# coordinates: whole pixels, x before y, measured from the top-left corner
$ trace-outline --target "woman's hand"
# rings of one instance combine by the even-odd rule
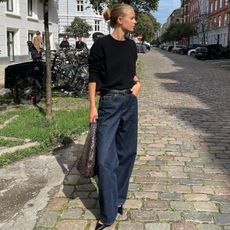
[[[132,93],[136,96],[138,96],[139,93],[141,89],[141,85],[139,81],[137,82],[136,83],[131,89]]]
[[[97,118],[98,118],[98,114],[97,109],[96,107],[90,107],[89,118],[89,122],[92,123],[96,122]]]

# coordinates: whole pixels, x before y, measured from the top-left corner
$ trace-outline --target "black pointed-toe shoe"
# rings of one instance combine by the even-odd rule
[[[99,223],[99,220],[96,225],[95,230],[101,230],[105,228],[110,226],[111,225],[106,225],[102,223]]]
[[[123,205],[122,205],[118,207],[118,213],[121,215],[123,215]]]

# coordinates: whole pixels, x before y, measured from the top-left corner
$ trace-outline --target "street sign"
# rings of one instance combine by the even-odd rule
[[[142,35],[138,35],[137,38],[140,42],[142,39]]]

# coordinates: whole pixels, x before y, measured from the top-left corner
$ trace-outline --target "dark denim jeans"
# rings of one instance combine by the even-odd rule
[[[137,98],[132,94],[121,95],[114,93],[107,93],[105,96],[101,96],[99,104],[98,115],[97,142],[97,163],[98,171],[99,191],[100,217],[101,221],[106,224],[111,224],[115,221],[117,214],[117,206],[121,205],[125,202],[127,195],[130,177],[132,172],[137,150],[137,125],[138,121],[137,112]]]

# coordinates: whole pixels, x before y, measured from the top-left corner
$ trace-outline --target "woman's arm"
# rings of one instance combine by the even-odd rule
[[[91,123],[95,122],[98,117],[98,114],[95,102],[96,87],[96,83],[94,82],[90,82],[89,85],[89,94],[90,104],[89,119],[90,123]]]
[[[132,93],[136,96],[138,96],[139,93],[141,89],[141,85],[140,81],[137,76],[134,76],[133,80],[135,81],[135,85],[131,88]]]

